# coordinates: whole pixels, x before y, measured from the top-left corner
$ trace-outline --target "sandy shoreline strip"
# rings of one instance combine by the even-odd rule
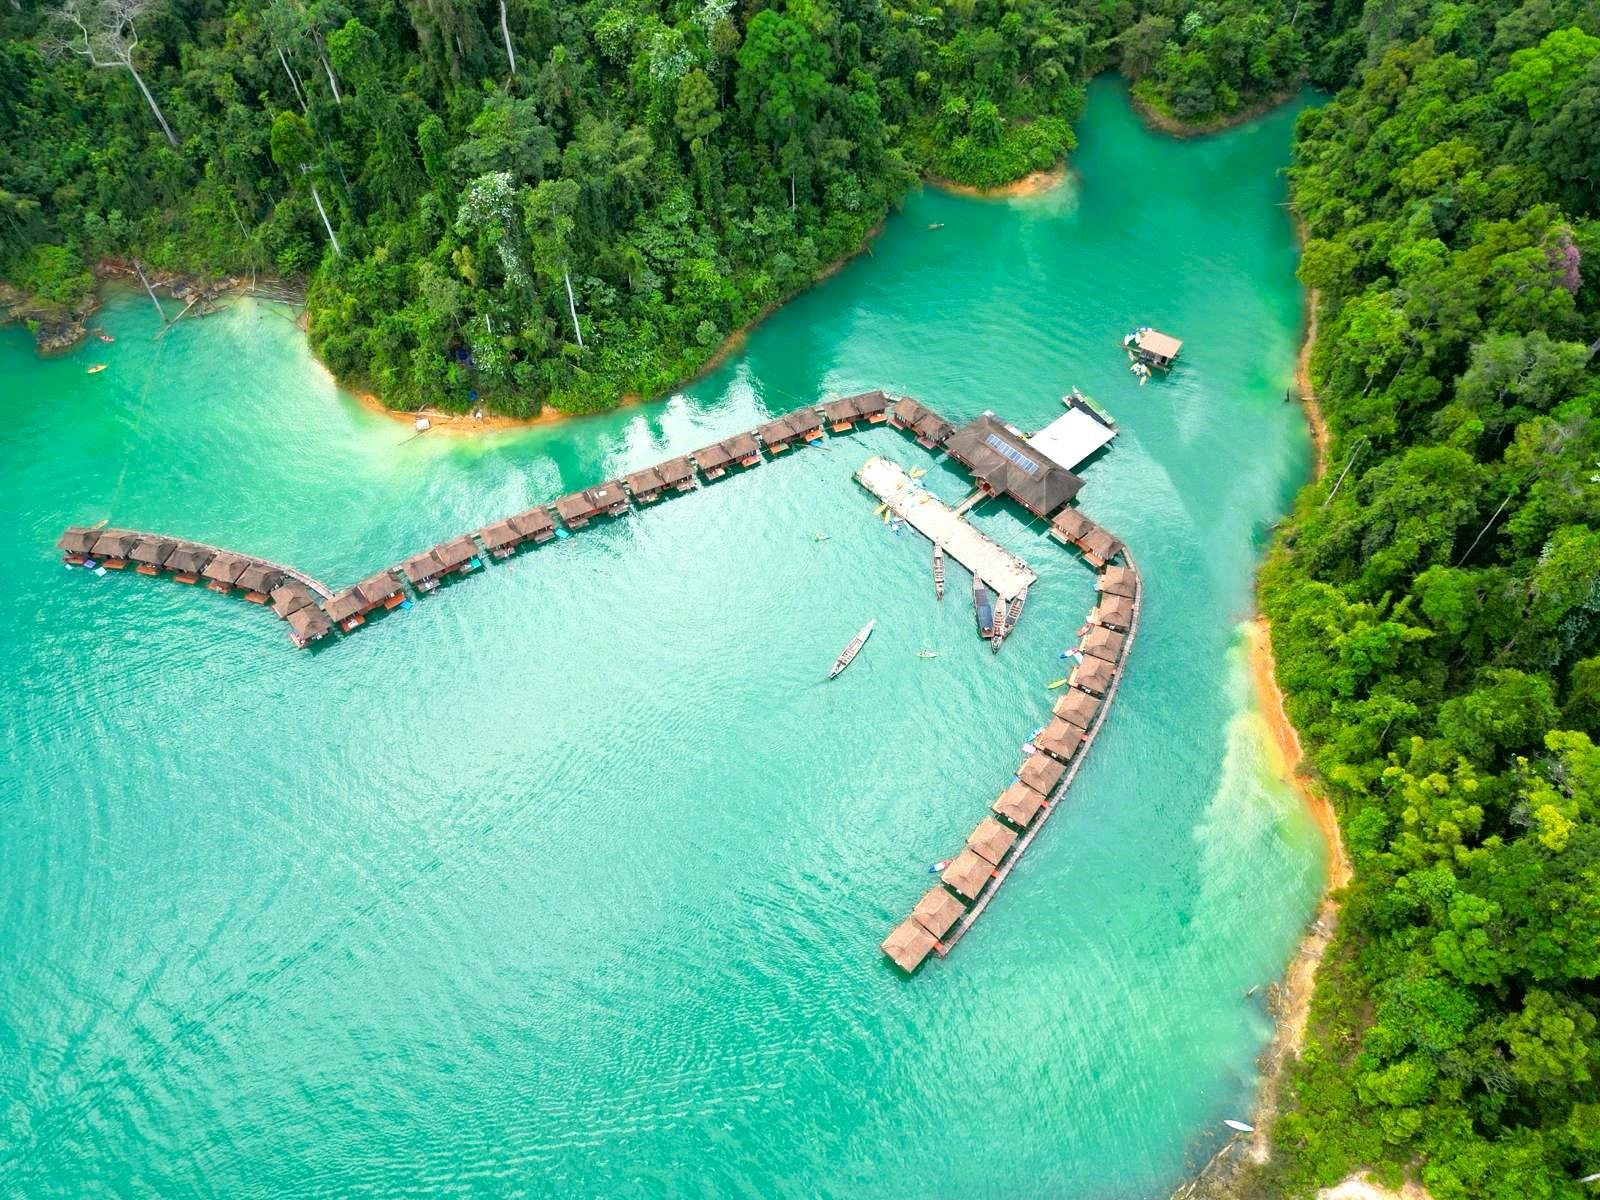
[[[927,184],[941,191],[970,198],[985,199],[1009,199],[1036,196],[1051,191],[1066,179],[1066,163],[1064,161],[1049,169],[1033,172],[1011,183],[991,188],[984,188],[960,183],[930,173],[923,176]]]

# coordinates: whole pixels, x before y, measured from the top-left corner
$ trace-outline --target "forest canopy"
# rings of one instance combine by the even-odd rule
[[[700,367],[726,338],[854,250],[924,172],[987,187],[1056,165],[1070,149],[1087,77],[1104,66],[1135,65],[1124,38],[1143,21],[1180,22],[1183,63],[1151,65],[1148,95],[1181,113],[1223,113],[1297,80],[1333,9],[1252,10],[1238,0],[1199,6],[1079,0],[916,0],[900,8],[872,0],[790,0],[737,7],[732,0],[596,0],[571,6],[524,0],[67,0],[51,5],[0,4],[0,273],[44,304],[69,307],[91,287],[88,268],[100,258],[133,255],[158,270],[218,275],[250,271],[308,278],[311,344],[342,380],[400,406],[593,409],[668,389]],[[1239,52],[1261,21],[1294,29],[1273,39],[1269,58]]]

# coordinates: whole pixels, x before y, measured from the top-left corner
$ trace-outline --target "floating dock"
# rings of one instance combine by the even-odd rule
[[[898,464],[880,456],[873,456],[857,471],[856,478],[866,489],[888,505],[889,510],[939,547],[1009,604],[1038,578],[1026,563],[987,537],[910,477]]]

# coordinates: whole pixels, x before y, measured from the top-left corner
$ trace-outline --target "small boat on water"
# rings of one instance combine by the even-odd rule
[[[1224,1119],[1223,1123],[1229,1128],[1242,1133],[1254,1133],[1254,1127],[1246,1123],[1232,1119]]]
[[[936,595],[936,599],[942,600],[945,588],[944,556],[942,546],[935,544],[933,551],[933,578]]]
[[[924,647],[917,652],[917,657],[924,659],[932,659],[938,657],[937,653]]]
[[[845,670],[853,661],[872,633],[875,626],[875,619],[868,622],[855,636],[838,657],[829,672],[828,679],[833,679]]]
[[[91,374],[95,374],[105,370],[108,364],[102,363],[97,363],[88,367],[86,373]]]
[[[929,223],[927,227],[928,231],[935,231],[944,228],[944,223]]]
[[[977,621],[981,636],[987,638],[993,635],[995,623],[994,612],[994,594],[975,576],[973,586],[973,599]]]
[[[908,473],[910,478],[915,479],[920,478],[927,473],[926,468],[920,467],[914,467]]]
[[[96,329],[92,331],[97,338],[103,342],[108,343],[113,343],[116,339],[102,329]]]

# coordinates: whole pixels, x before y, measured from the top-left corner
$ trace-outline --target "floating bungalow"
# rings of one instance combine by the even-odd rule
[[[1101,659],[1113,665],[1120,660],[1126,635],[1099,625],[1092,625],[1080,644],[1087,661],[1088,657]]]
[[[314,604],[314,598],[308,589],[296,580],[290,580],[281,584],[271,592],[270,599],[274,613],[281,619],[287,620],[294,612]]]
[[[188,585],[196,584],[206,567],[214,556],[215,551],[194,543],[180,542],[167,559],[166,567],[176,581]]]
[[[246,557],[227,551],[221,551],[212,558],[202,572],[202,576],[208,580],[207,587],[217,593],[225,595],[230,593],[233,586],[250,562]]]
[[[643,503],[653,502],[669,490],[684,492],[694,489],[694,467],[688,456],[681,456],[626,476],[623,481],[627,489],[636,501]]]
[[[547,506],[537,506],[508,518],[507,523],[525,539],[538,544],[548,541],[554,536],[554,520]]]
[[[405,597],[399,577],[392,571],[387,570],[375,574],[357,584],[335,594],[325,605],[326,615],[345,632],[350,632],[364,623],[367,615],[379,607],[392,608],[403,602]]]
[[[433,549],[431,549],[404,560],[400,566],[400,570],[419,594],[424,594],[438,587],[444,568],[437,558]]]
[[[1015,780],[1000,795],[991,807],[992,811],[1007,819],[1020,829],[1026,829],[1046,802],[1045,797],[1020,780]]]
[[[694,452],[692,459],[708,481],[723,477],[736,460],[724,443],[717,443]]]
[[[648,467],[623,477],[623,484],[636,502],[647,503],[656,501],[666,486],[657,467]]]
[[[736,435],[723,443],[732,457],[741,467],[748,468],[759,465],[762,461],[759,443],[751,433],[745,432]]]
[[[1106,530],[1074,509],[1068,508],[1057,514],[1052,520],[1050,533],[1057,541],[1077,547],[1092,567],[1097,571],[1122,552],[1122,544]]]
[[[919,901],[911,913],[911,918],[936,938],[942,938],[965,911],[964,906],[942,886],[933,886]]]
[[[71,526],[60,536],[55,544],[56,548],[62,550],[66,562],[78,566],[90,555],[101,534],[101,530],[80,526]]]
[[[1082,479],[1049,458],[1035,451],[1017,429],[1002,422],[991,413],[985,413],[949,437],[947,449],[951,457],[965,466],[976,481],[980,491],[991,497],[1010,497],[1035,516],[1048,519],[1075,497],[1083,485]]]
[[[846,397],[823,404],[821,410],[824,418],[833,432],[841,433],[853,430],[859,421],[875,424],[885,422],[890,402],[889,398],[881,389]]]
[[[1093,623],[1124,632],[1130,629],[1133,619],[1133,602],[1126,597],[1110,595],[1102,595],[1097,606],[1089,615],[1089,619]]]
[[[90,557],[99,561],[101,565],[111,569],[121,569],[126,568],[128,557],[139,540],[139,535],[130,532],[118,530],[103,530],[94,543]]]
[[[1182,341],[1146,326],[1128,335],[1124,340],[1125,345],[1136,359],[1156,368],[1169,369],[1181,351]]]
[[[1079,748],[1085,735],[1085,729],[1055,716],[1033,740],[1034,747],[1065,763],[1070,761]]]
[[[178,545],[174,540],[148,536],[140,538],[129,554],[129,559],[137,564],[136,569],[138,573],[150,576],[159,575],[166,562]]]
[[[1065,772],[1065,767],[1062,763],[1046,754],[1035,753],[1027,757],[1016,772],[1019,781],[1043,796],[1048,797]]]
[[[976,900],[993,875],[996,864],[984,858],[969,845],[955,858],[941,875],[940,879],[957,893],[969,900]]]
[[[1056,701],[1052,708],[1052,716],[1077,726],[1083,730],[1087,730],[1100,706],[1100,700],[1095,696],[1076,688],[1068,688]]]
[[[907,397],[896,399],[889,411],[888,420],[893,427],[911,432],[919,444],[930,450],[935,450],[945,445],[955,431],[954,426],[918,402]]]
[[[524,536],[517,531],[509,519],[484,527],[476,532],[477,537],[482,543],[487,553],[498,560],[510,557],[524,540]]]
[[[1137,593],[1138,577],[1129,567],[1108,566],[1099,573],[1096,585],[1098,591],[1103,594],[1133,599]]]
[[[560,498],[554,503],[555,510],[569,529],[576,530],[586,526],[590,520],[603,516],[617,516],[628,511],[628,500],[620,482],[614,480]]]
[[[1070,680],[1072,686],[1089,692],[1097,696],[1104,697],[1111,685],[1115,672],[1111,663],[1098,657],[1087,657],[1073,671]]]
[[[819,441],[823,438],[822,420],[814,407],[802,407],[757,428],[756,433],[771,454],[775,455],[794,445]]]
[[[449,541],[435,546],[431,552],[440,565],[442,576],[453,573],[466,574],[482,564],[479,559],[479,547],[471,536],[463,535]]]
[[[1096,527],[1085,535],[1079,545],[1085,559],[1094,569],[1098,570],[1121,552],[1121,543],[1103,529]]]
[[[308,604],[291,612],[286,619],[289,626],[291,640],[297,648],[304,649],[332,632],[332,623],[326,614],[314,604]]]
[[[915,920],[909,918],[893,929],[880,948],[895,964],[908,974],[915,971],[935,947],[937,939]]]
[[[260,562],[250,562],[235,580],[235,585],[245,592],[245,599],[254,603],[267,604],[271,593],[283,583],[286,577],[283,571]]]
[[[1017,838],[1017,832],[991,816],[985,816],[974,829],[967,839],[966,845],[986,860],[997,865],[1002,861]]]

